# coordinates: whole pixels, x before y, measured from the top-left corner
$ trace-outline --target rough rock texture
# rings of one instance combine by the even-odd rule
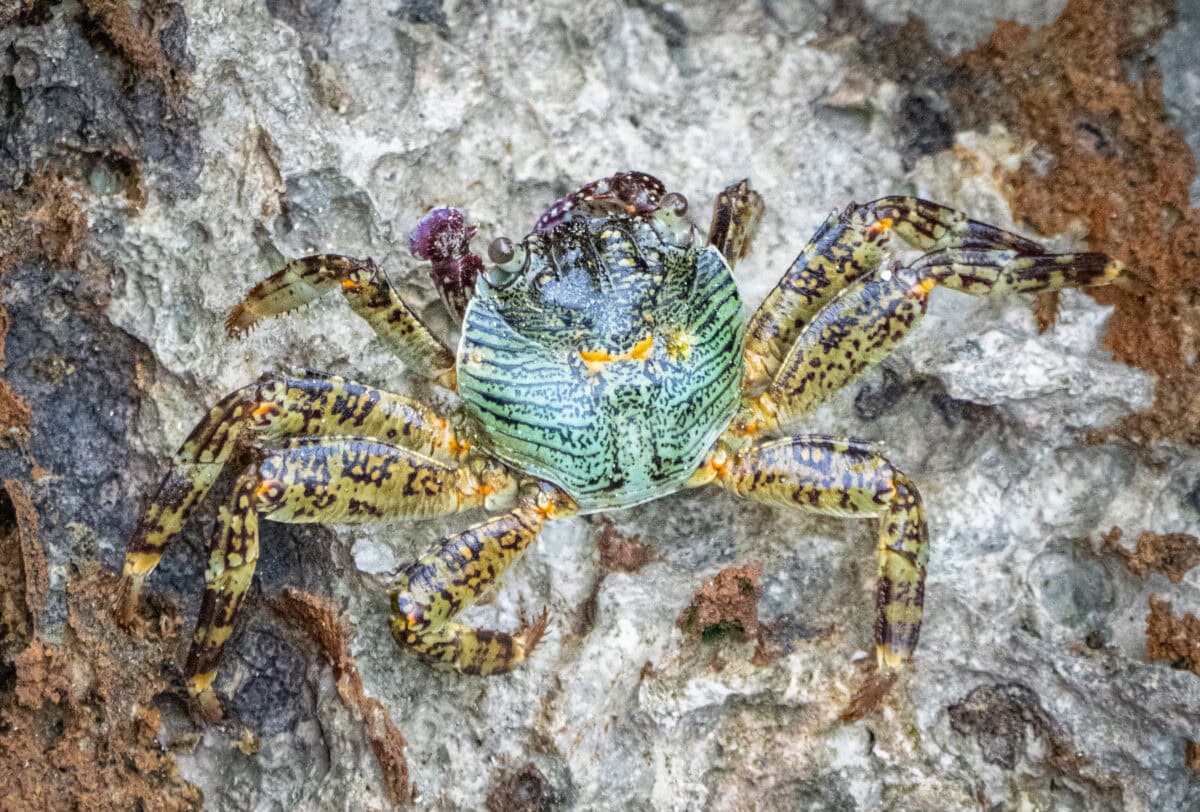
[[[1179,317],[1176,366],[1157,375],[1116,362],[1104,344],[1111,308],[1080,292],[1064,292],[1044,333],[1028,298],[985,300],[937,291],[928,320],[896,356],[819,411],[813,430],[880,439],[923,491],[934,545],[919,661],[885,691],[869,692],[874,525],[784,513],[708,491],[684,493],[617,514],[555,523],[471,622],[510,628],[548,606],[552,625],[533,659],[512,676],[487,680],[443,674],[397,654],[387,629],[387,573],[464,520],[334,530],[265,526],[258,581],[216,685],[233,717],[221,726],[196,726],[182,703],[178,623],[195,617],[212,508],[194,521],[150,581],[152,629],[127,644],[109,634],[93,563],[114,571],[140,508],[172,451],[210,402],[271,366],[302,364],[445,402],[447,394],[410,380],[339,300],[323,301],[238,343],[224,336],[222,319],[246,289],[289,257],[322,249],[376,257],[437,330],[451,327],[405,240],[408,227],[432,204],[463,205],[480,225],[479,248],[497,234],[519,235],[560,192],[624,167],[647,169],[687,195],[700,221],[723,184],[748,174],[769,203],[763,230],[738,274],[747,303],[756,305],[828,210],[893,192],[917,192],[1010,227],[1012,192],[1063,161],[1063,143],[1033,142],[1018,118],[1015,28],[979,52],[1000,16],[1042,27],[1087,5],[1101,37],[1126,13],[1144,26],[1111,50],[1112,88],[1164,71],[1161,100],[1151,79],[1138,102],[1161,107],[1194,150],[1200,138],[1197,4],[1040,2],[758,3],[558,2],[536,11],[520,3],[310,0],[30,2],[0,16],[0,256],[5,328],[0,474],[34,505],[36,523],[0,510],[5,551],[40,545],[47,564],[35,577],[2,561],[0,584],[27,597],[0,601],[0,793],[18,809],[51,798],[87,798],[115,774],[151,808],[204,804],[212,809],[385,808],[406,797],[434,809],[1183,809],[1200,807],[1195,740],[1200,740],[1200,678],[1191,672],[1200,571],[1134,574],[1126,563],[1142,533],[1200,535],[1200,455],[1192,389],[1180,388],[1169,432],[1105,432],[1133,413],[1161,407],[1163,381],[1195,372],[1194,293],[1170,287],[1149,291]],[[687,634],[675,622],[719,571],[754,565],[758,635]],[[1091,145],[1159,178],[1192,178],[1191,154],[1129,138]],[[92,770],[78,758],[53,788],[28,783],[25,770],[75,751],[131,754]],[[53,673],[93,657],[104,666],[45,701],[31,665],[41,655]],[[1184,199],[1136,221],[1141,235],[1195,221]],[[1082,216],[1048,239],[1063,249],[1103,238]],[[596,539],[614,531],[641,544],[603,561]],[[115,721],[90,707],[108,700],[142,710]],[[1200,278],[1184,242],[1177,280]],[[1126,556],[1102,540],[1117,526],[1125,533]],[[83,690],[125,673],[137,686]]]

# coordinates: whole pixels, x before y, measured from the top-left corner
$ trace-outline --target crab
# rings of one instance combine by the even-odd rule
[[[213,678],[255,570],[260,515],[277,522],[334,524],[432,517],[485,509],[493,516],[449,537],[400,570],[390,591],[392,635],[400,648],[426,662],[468,674],[503,675],[531,656],[546,627],[546,613],[513,632],[474,628],[455,618],[493,587],[551,520],[636,505],[687,488],[715,485],[750,500],[822,514],[879,520],[875,639],[879,668],[898,672],[914,657],[922,619],[929,540],[921,497],[915,484],[873,442],[796,432],[813,409],[889,353],[919,322],[937,285],[978,296],[1108,284],[1121,274],[1121,263],[1097,253],[1050,253],[1040,244],[915,196],[889,196],[832,213],[748,319],[732,271],[748,252],[765,206],[745,179],[718,194],[706,238],[689,220],[687,199],[647,173],[622,172],[583,186],[554,203],[520,243],[499,237],[488,246],[489,267],[469,247],[476,230],[458,208],[431,209],[410,233],[410,250],[424,261],[447,309],[461,320],[461,338],[455,352],[414,315],[373,260],[326,254],[295,259],[252,289],[226,320],[231,336],[337,290],[410,371],[455,392],[458,406],[444,414],[414,399],[309,369],[267,374],[217,401],[186,438],[127,546],[117,610],[124,623],[134,623],[144,582],[228,461],[243,462],[209,549],[206,588],[185,667],[186,689],[207,717],[221,717]],[[888,260],[893,236],[922,254],[909,264]]]

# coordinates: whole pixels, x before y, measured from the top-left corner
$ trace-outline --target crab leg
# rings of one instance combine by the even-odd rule
[[[301,438],[290,441],[284,448],[264,452],[262,460],[249,466],[238,479],[229,502],[220,512],[218,531],[212,543],[205,575],[206,589],[185,669],[188,689],[208,715],[220,715],[219,704],[211,687],[223,646],[232,632],[234,620],[250,584],[258,554],[258,516],[286,523],[351,523],[402,518],[415,519],[447,515],[483,506],[489,494],[516,488],[506,470],[494,464],[481,468],[438,461],[408,449],[365,438]]]
[[[924,587],[929,549],[922,499],[911,481],[868,443],[815,435],[803,435],[757,444],[735,454],[719,448],[706,464],[718,484],[742,497],[761,502],[792,507],[821,514],[861,518],[879,517],[880,522],[877,548],[878,568],[874,633],[880,664],[895,667],[910,659],[917,644],[923,611]]]
[[[291,375],[267,373],[256,382],[226,395],[202,418],[176,453],[156,496],[149,504],[127,546],[120,591],[118,617],[128,625],[136,614],[142,584],[158,563],[168,543],[183,527],[238,445],[271,442],[290,436],[354,435],[379,439],[443,460],[459,459],[467,446],[457,438],[449,423],[420,402],[336,377],[298,369]]]
[[[231,312],[226,321],[226,328],[231,337],[244,335],[263,318],[284,314],[310,303],[331,290],[339,289],[353,311],[366,320],[376,333],[409,368],[429,378],[447,378],[454,364],[454,355],[402,301],[381,269],[371,260],[328,254],[304,257],[288,263],[283,269],[257,284]]]
[[[879,268],[893,232],[911,247],[926,251],[952,248],[1010,250],[1020,255],[1044,255],[1046,250],[1035,242],[987,224],[972,220],[959,211],[914,197],[891,196],[862,205],[852,204],[840,213],[834,212],[813,236],[751,319],[745,344],[747,384],[765,383],[776,373],[788,350],[812,318],[844,288]]]
[[[716,199],[708,234],[708,242],[719,249],[731,268],[748,253],[752,241],[758,230],[765,207],[761,196],[750,188],[748,179],[744,179],[723,190]]]
[[[546,612],[517,634],[474,628],[452,621],[454,617],[488,591],[537,536],[546,520],[575,512],[576,506],[563,492],[541,482],[514,509],[450,537],[403,570],[398,588],[390,591],[392,599],[392,634],[398,645],[427,663],[469,674],[489,675],[507,673],[527,657],[544,633]]]
[[[853,284],[818,313],[799,336],[764,393],[747,399],[735,424],[745,429],[789,430],[831,394],[851,382],[892,351],[924,315],[931,290],[938,284],[973,295],[991,295],[1109,284],[1121,272],[1122,264],[1097,253],[1022,255],[1011,249],[943,249],[923,256],[908,268],[878,272]]]

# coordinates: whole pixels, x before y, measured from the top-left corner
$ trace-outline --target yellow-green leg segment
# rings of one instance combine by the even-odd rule
[[[880,664],[895,667],[910,659],[917,645],[923,610],[924,588],[929,549],[922,499],[911,481],[868,443],[815,435],[804,435],[756,444],[734,454],[720,445],[706,466],[719,484],[744,498],[829,515],[879,519],[877,596],[874,635]]]
[[[307,305],[329,291],[339,290],[355,313],[363,318],[410,370],[429,378],[445,377],[454,365],[454,355],[403,302],[381,269],[370,259],[360,259],[330,254],[309,256],[295,260],[254,287],[242,302],[233,309],[226,321],[226,328],[231,335],[243,335],[263,318],[280,315]]]
[[[884,260],[893,234],[912,247],[929,253],[944,265],[964,264],[996,267],[1018,258],[1035,259],[1043,264],[1071,256],[1086,265],[1095,254],[1051,255],[1037,242],[969,218],[957,210],[914,197],[890,196],[862,205],[852,204],[841,212],[832,214],[803,249],[751,319],[745,341],[746,379],[749,386],[765,385],[781,369],[792,346],[810,327],[810,322],[846,288],[875,274]],[[1102,284],[1114,278],[1120,266],[1112,262],[1112,274],[1102,281],[1070,281],[1057,285],[989,286],[989,274],[985,272],[979,282],[958,279],[951,272],[936,281],[972,293],[998,293],[1013,290],[1051,290],[1083,284]],[[1039,276],[1036,270],[1027,277],[1032,281]]]
[[[247,468],[236,482],[230,501],[220,512],[218,531],[212,543],[205,578],[207,586],[185,671],[189,691],[208,715],[219,715],[220,706],[211,687],[224,643],[232,632],[234,619],[251,582],[258,554],[258,515],[280,522],[335,524],[447,515],[483,506],[491,494],[516,489],[509,475],[495,463],[459,464],[440,461],[398,446],[363,438],[307,438],[292,439],[284,448],[263,451],[261,460]]]
[[[172,459],[170,469],[128,543],[119,591],[118,618],[128,625],[136,615],[142,584],[158,563],[168,543],[181,530],[237,448],[275,443],[289,436],[350,436],[376,438],[441,460],[462,460],[468,444],[459,440],[449,422],[418,401],[318,372],[294,369],[291,374],[267,373],[256,382],[222,397],[199,422]]]
[[[553,486],[541,483],[533,485],[509,513],[492,518],[445,540],[402,571],[397,587],[391,591],[393,612],[392,633],[398,645],[428,663],[468,674],[489,675],[506,673],[526,658],[540,639],[545,627],[545,614],[516,634],[468,627],[452,619],[487,592],[536,537],[547,520],[576,512],[574,501]]]
[[[848,286],[807,324],[785,356],[765,392],[747,399],[735,424],[745,430],[786,430],[796,425],[830,395],[858,378],[868,369],[894,350],[924,315],[931,290],[938,285],[975,295],[996,295],[1108,284],[1120,274],[1122,264],[1097,253],[1022,255],[1011,249],[941,249],[923,256],[907,268],[881,269]]]

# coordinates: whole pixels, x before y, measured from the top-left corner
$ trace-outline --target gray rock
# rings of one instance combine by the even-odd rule
[[[1153,380],[1112,360],[1099,343],[1109,313],[1083,294],[1066,293],[1058,325],[1038,335],[1027,299],[984,300],[939,292],[926,322],[894,357],[819,411],[813,430],[878,439],[923,489],[933,544],[920,658],[872,714],[843,723],[871,648],[875,526],[775,511],[711,491],[684,493],[610,516],[621,533],[640,535],[660,556],[636,574],[610,573],[598,584],[594,627],[581,637],[569,633],[599,577],[593,517],[554,523],[489,602],[466,612],[469,623],[508,629],[547,606],[552,626],[532,660],[510,676],[487,680],[437,672],[397,652],[388,631],[387,579],[399,564],[473,518],[339,530],[264,530],[263,593],[291,583],[334,598],[353,622],[352,648],[368,694],[381,700],[404,735],[418,806],[477,810],[497,787],[533,781],[541,809],[1183,809],[1200,807],[1200,780],[1184,766],[1184,740],[1200,740],[1200,678],[1146,661],[1144,617],[1150,592],[1170,592],[1179,610],[1200,604],[1200,574],[1171,587],[1159,575],[1140,581],[1094,544],[1110,527],[1200,534],[1193,489],[1200,480],[1200,458],[1191,447],[1084,443],[1085,434],[1151,402]],[[64,528],[51,558],[62,568],[83,553],[116,565],[144,494],[207,404],[268,368],[303,364],[435,400],[449,397],[413,380],[336,298],[235,341],[224,336],[223,317],[251,285],[294,255],[329,250],[377,258],[435,330],[452,331],[420,266],[407,254],[406,230],[431,204],[463,205],[480,226],[477,248],[498,234],[521,234],[560,192],[621,168],[645,168],[688,196],[702,225],[717,190],[748,174],[770,207],[752,255],[737,271],[747,303],[757,305],[829,210],[894,192],[918,191],[1005,227],[1013,224],[987,167],[1016,153],[1002,131],[954,136],[985,167],[973,174],[940,154],[902,156],[896,149],[896,83],[861,84],[853,57],[821,40],[829,5],[561,2],[545,8],[492,3],[213,2],[187,4],[189,134],[167,133],[145,159],[154,176],[147,205],[134,217],[103,201],[93,204],[94,249],[117,270],[104,318],[154,360],[142,404],[90,383],[92,417],[71,429],[85,439],[87,482],[114,482],[98,507],[65,493],[63,510],[92,529],[90,548],[73,548]],[[378,767],[357,718],[344,707],[326,665],[255,600],[230,648],[218,688],[263,746],[251,757],[230,748],[235,728],[212,728],[179,763],[216,809],[376,809],[388,806]],[[692,642],[674,624],[700,583],[725,567],[752,561],[763,566],[761,613],[781,651],[773,661],[753,665],[754,641]],[[920,10],[943,46],[956,50],[984,38],[998,15],[1046,23],[1062,3],[867,4],[877,14]],[[196,611],[205,528],[198,521],[149,583]],[[64,53],[72,47],[69,7],[45,29],[0,31],[0,44]],[[13,319],[6,374],[21,380],[37,339],[32,320]],[[6,305],[33,308],[35,277],[7,276]],[[47,433],[80,418],[56,413],[33,431]],[[97,194],[113,185],[98,169]]]

